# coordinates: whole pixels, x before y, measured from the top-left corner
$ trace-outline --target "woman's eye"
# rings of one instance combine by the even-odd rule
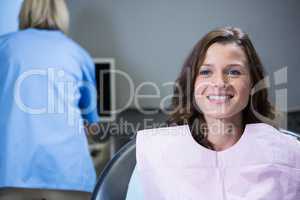
[[[241,75],[241,72],[238,70],[229,70],[228,73],[229,75],[236,76]]]
[[[210,74],[212,72],[209,70],[200,70],[199,74],[202,75],[206,76]]]

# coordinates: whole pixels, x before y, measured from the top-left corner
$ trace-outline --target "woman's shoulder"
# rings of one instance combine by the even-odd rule
[[[256,123],[254,124],[248,124],[246,125],[246,129],[251,132],[258,133],[262,136],[264,136],[266,135],[279,140],[277,141],[282,141],[290,143],[294,143],[298,141],[296,137],[288,133],[290,132],[280,128],[275,128],[275,127],[269,124],[265,123]]]
[[[17,31],[8,33],[5,34],[0,36],[0,45],[2,50],[3,48],[4,47],[12,45],[10,44],[14,45],[19,43],[19,38],[23,37],[23,32],[25,31]]]
[[[249,124],[246,126],[249,132],[252,132],[260,138],[264,138],[265,140],[269,140],[279,145],[289,146],[299,148],[300,143],[295,136],[294,136],[288,133],[290,132],[283,129],[277,128],[276,128],[271,125],[264,123],[259,123],[255,124]]]
[[[258,142],[257,143],[271,148],[273,153],[273,157],[275,161],[280,163],[287,164],[300,169],[300,144],[299,140],[295,137],[291,135],[287,134],[287,132],[282,129],[278,129],[268,124],[262,123],[258,124],[249,125],[251,126],[251,131],[256,132],[255,134]]]

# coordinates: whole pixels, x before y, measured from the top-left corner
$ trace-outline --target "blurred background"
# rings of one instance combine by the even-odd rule
[[[238,26],[249,34],[262,60],[268,76],[269,77],[271,100],[284,115],[282,127],[293,131],[300,132],[300,96],[299,83],[300,71],[299,62],[300,42],[299,38],[300,28],[300,1],[296,0],[228,0],[224,1],[216,0],[190,0],[184,1],[170,0],[67,0],[71,18],[71,22],[69,35],[90,53],[95,58],[113,58],[115,62],[115,68],[128,74],[134,85],[135,90],[144,95],[153,95],[153,98],[140,98],[138,102],[131,101],[130,82],[123,76],[115,76],[115,84],[110,88],[115,94],[114,98],[116,108],[121,110],[112,121],[101,122],[101,132],[90,138],[91,150],[98,172],[100,172],[105,164],[115,153],[118,149],[134,136],[136,130],[159,125],[164,122],[167,116],[162,110],[168,106],[173,87],[169,83],[174,82],[185,59],[195,43],[206,33],[214,28],[222,26]],[[0,35],[17,29],[17,17],[22,0],[2,0],[0,8]],[[152,114],[143,114],[139,109],[151,112]],[[150,83],[141,87],[144,82]],[[126,123],[131,125],[125,127]],[[158,90],[153,85],[158,86]]]

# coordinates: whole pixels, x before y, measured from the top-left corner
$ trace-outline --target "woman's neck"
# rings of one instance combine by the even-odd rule
[[[222,119],[218,119],[207,117],[205,117],[207,128],[206,132],[208,141],[212,144],[213,149],[216,151],[221,151],[226,149],[234,145],[240,138],[243,132],[242,120],[242,116],[241,115],[237,115],[230,118]]]

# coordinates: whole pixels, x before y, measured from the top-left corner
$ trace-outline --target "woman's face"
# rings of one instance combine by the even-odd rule
[[[219,43],[215,43],[208,48],[208,49],[203,63],[199,70],[195,83],[195,98],[197,106],[200,108],[206,119],[207,117],[221,119],[229,118],[239,114],[247,106],[251,87],[251,78],[246,55],[242,48],[234,43],[223,44]]]

